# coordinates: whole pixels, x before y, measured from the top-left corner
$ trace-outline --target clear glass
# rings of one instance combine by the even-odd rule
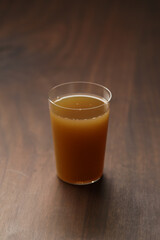
[[[103,171],[105,154],[108,123],[110,107],[110,102],[112,95],[109,89],[99,84],[86,82],[68,82],[70,83],[65,83],[52,88],[49,92],[49,108],[52,127],[54,148],[56,163],[57,174],[60,179],[68,183],[75,184],[86,184],[93,183],[101,178]]]

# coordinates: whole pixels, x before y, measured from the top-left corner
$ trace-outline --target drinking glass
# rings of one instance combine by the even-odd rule
[[[112,97],[110,90],[100,84],[87,82],[70,82],[68,83],[61,84],[50,89],[48,98],[50,115],[53,135],[54,150],[56,163],[57,175],[59,178],[65,182],[73,184],[86,184],[93,183],[100,179],[103,173],[108,124],[110,107],[110,101]]]

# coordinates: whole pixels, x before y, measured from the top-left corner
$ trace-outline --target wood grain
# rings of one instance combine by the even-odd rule
[[[159,240],[160,230],[160,96],[160,64],[160,5],[158,1],[122,1],[98,1],[92,0],[83,1],[63,0],[46,1],[42,0],[18,1],[1,0],[0,5],[0,166],[0,239],[7,240],[90,240],[127,240]],[[47,98],[47,92],[51,86],[68,81],[82,81],[97,82],[108,87],[113,93],[104,175],[102,179],[94,185],[79,187],[66,184],[57,179],[55,165]]]

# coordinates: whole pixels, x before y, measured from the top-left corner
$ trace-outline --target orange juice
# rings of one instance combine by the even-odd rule
[[[66,182],[70,183],[79,184],[83,184],[93,182],[97,180],[102,176],[103,170],[105,151],[107,133],[109,114],[109,103],[106,102],[105,99],[92,95],[78,95],[74,95],[64,96],[49,102],[51,121],[52,125],[54,146],[56,160],[57,174],[59,178]]]

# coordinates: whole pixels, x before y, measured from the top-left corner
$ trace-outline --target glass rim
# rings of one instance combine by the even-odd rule
[[[68,82],[59,84],[51,88],[50,89],[48,92],[48,101],[53,104],[57,107],[62,109],[78,111],[91,110],[99,108],[110,102],[112,98],[112,94],[110,90],[106,87],[100,84],[91,82],[83,81],[71,81],[73,82]],[[51,100],[50,95],[51,91],[52,91],[59,87],[67,85],[71,85],[72,84],[88,84],[93,85],[99,87],[100,87],[105,90],[109,93],[109,98],[107,101],[105,98],[105,102],[99,105],[99,106],[87,108],[74,108],[64,107],[59,105],[52,101],[52,98]]]

